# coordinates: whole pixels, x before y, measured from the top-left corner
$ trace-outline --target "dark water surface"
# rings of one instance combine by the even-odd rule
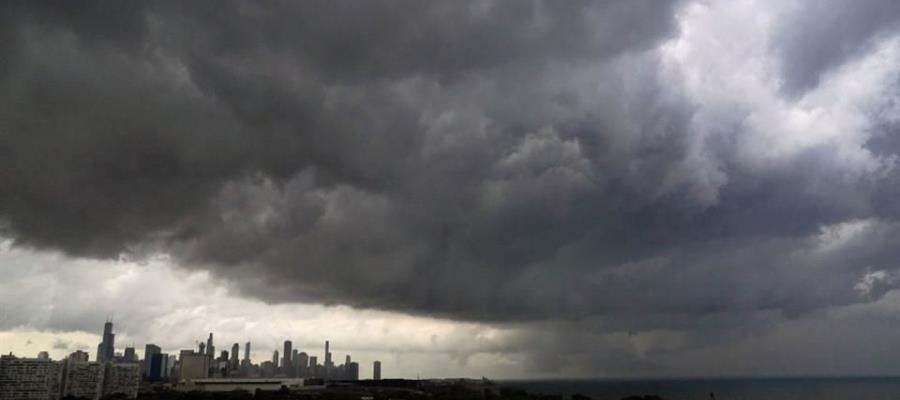
[[[716,400],[900,400],[900,377],[873,377],[857,378],[790,378],[696,379],[628,380],[621,379],[599,380],[576,380],[504,381],[499,383],[503,385],[546,394],[560,394],[570,396],[576,393],[589,396],[596,400],[617,400],[630,395],[655,394],[666,400],[709,400],[711,392],[715,393]]]

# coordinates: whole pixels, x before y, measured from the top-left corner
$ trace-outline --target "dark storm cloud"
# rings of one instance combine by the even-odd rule
[[[896,32],[900,22],[900,3],[888,0],[867,0],[858,2],[829,1],[799,2],[793,4],[787,9],[788,17],[780,20],[781,24],[776,24],[771,44],[781,56],[785,88],[789,93],[798,94],[819,85],[822,74],[846,61],[862,54],[873,46],[875,38]]]
[[[843,151],[835,143],[811,146],[774,161],[756,162],[769,154],[747,156],[745,114],[723,116],[717,137],[699,135],[695,118],[700,107],[674,77],[656,47],[676,35],[679,4],[658,2],[518,2],[439,3],[417,2],[152,3],[80,10],[24,4],[4,5],[3,50],[9,55],[0,66],[0,214],[6,234],[25,246],[60,249],[75,256],[114,257],[123,252],[166,251],[185,266],[209,269],[236,282],[243,293],[273,302],[314,301],[478,320],[583,320],[592,331],[688,329],[700,318],[713,316],[723,331],[749,322],[757,312],[799,316],[824,307],[865,301],[854,288],[867,272],[897,269],[891,238],[889,196],[881,194],[892,172],[856,174],[856,167],[833,162]],[[819,42],[785,28],[784,76],[789,88],[812,88],[820,72],[857,53],[822,51],[806,57],[791,48],[815,49]],[[858,222],[869,240],[829,248],[828,230],[852,229]],[[842,40],[858,44],[889,28],[855,27]],[[891,283],[880,279],[875,299]]]

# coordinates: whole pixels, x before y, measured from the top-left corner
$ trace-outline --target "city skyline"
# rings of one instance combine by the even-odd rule
[[[289,355],[280,359],[278,349],[273,351],[273,358],[254,364],[251,355],[252,341],[244,344],[245,353],[241,363],[237,363],[240,352],[240,343],[233,343],[230,351],[224,350],[216,358],[215,349],[214,332],[210,332],[205,342],[198,339],[196,349],[180,349],[174,354],[169,354],[160,347],[152,343],[145,344],[143,353],[138,358],[134,345],[123,347],[123,351],[117,351],[114,342],[114,321],[108,318],[104,324],[101,336],[103,338],[93,358],[88,352],[77,350],[56,360],[61,361],[72,359],[84,363],[91,361],[101,364],[141,364],[142,379],[154,382],[164,380],[170,376],[170,371],[177,371],[185,358],[189,356],[201,356],[209,358],[208,367],[210,377],[220,373],[220,378],[235,377],[249,377],[250,369],[256,369],[255,376],[283,376],[291,378],[313,378],[336,380],[382,379],[381,367],[382,363],[378,360],[373,361],[372,376],[366,378],[359,375],[360,368],[358,362],[351,362],[351,355],[347,353],[344,364],[337,365],[332,362],[329,339],[324,341],[324,364],[318,364],[314,351],[307,352],[292,348],[292,340],[284,340],[283,354]],[[36,357],[11,352],[3,355],[20,359],[53,360],[47,351],[41,350]],[[270,371],[262,371],[266,368],[275,368]],[[171,372],[174,376],[178,376],[177,372]]]

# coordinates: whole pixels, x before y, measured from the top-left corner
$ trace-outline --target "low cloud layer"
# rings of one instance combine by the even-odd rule
[[[148,4],[96,3],[88,7],[24,3],[3,5],[0,17],[0,101],[0,228],[17,246],[89,259],[167,257],[181,269],[207,271],[235,294],[276,304],[308,303],[333,304],[500,326],[525,326],[554,355],[551,337],[570,343],[568,330],[642,345],[596,355],[606,363],[624,353],[647,356],[621,366],[651,371],[669,350],[685,361],[711,347],[735,353],[757,329],[775,335],[782,324],[878,303],[898,285],[897,215],[900,37],[896,28],[900,10],[890,1],[867,1],[847,13],[842,2],[801,8],[773,2],[570,2],[372,3],[314,2]],[[578,371],[604,370],[586,359]]]

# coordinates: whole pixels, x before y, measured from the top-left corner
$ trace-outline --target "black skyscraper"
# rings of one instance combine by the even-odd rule
[[[114,340],[115,336],[112,332],[113,328],[113,324],[111,321],[107,321],[104,326],[102,342],[98,346],[97,357],[97,361],[102,362],[106,362],[111,361],[114,355]]]

